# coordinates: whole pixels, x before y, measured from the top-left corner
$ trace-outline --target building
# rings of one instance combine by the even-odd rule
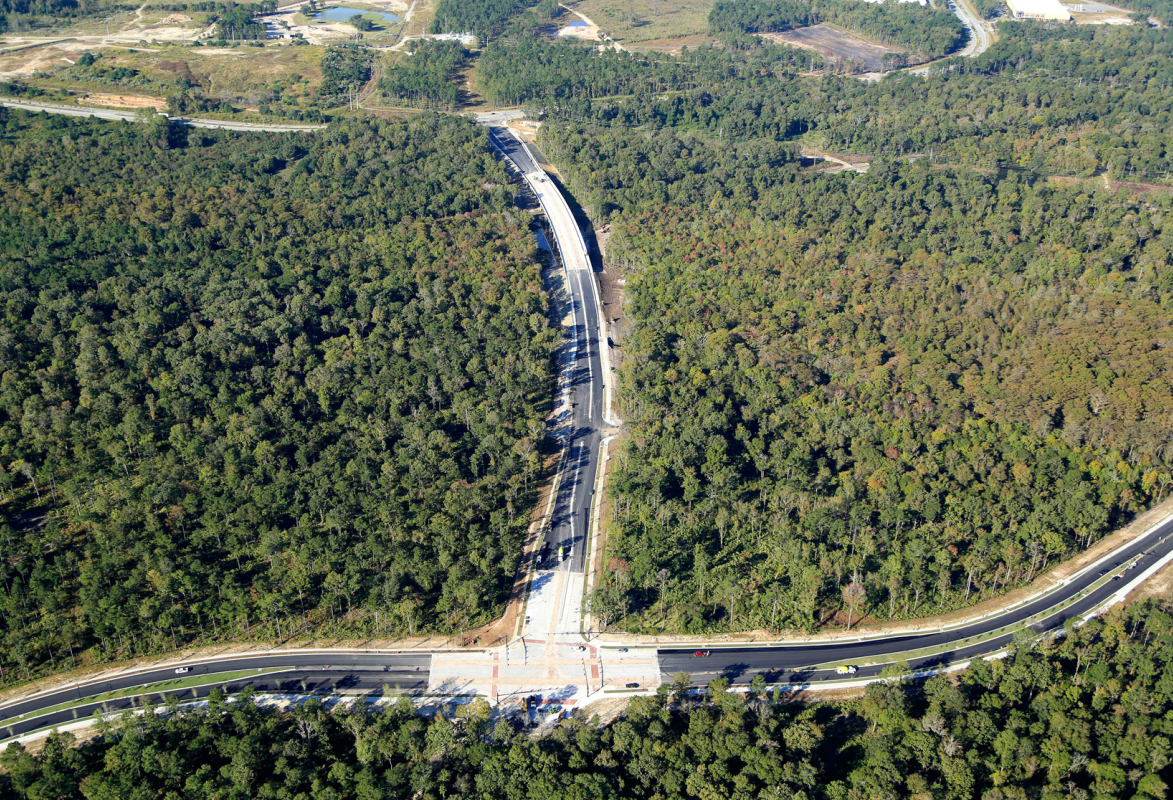
[[[1057,0],[1006,0],[1008,6],[1016,19],[1039,19],[1067,21],[1071,19],[1071,13]]]

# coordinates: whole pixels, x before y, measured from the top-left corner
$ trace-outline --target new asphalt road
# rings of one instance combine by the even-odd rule
[[[1051,594],[1004,613],[957,628],[932,633],[901,635],[851,642],[749,647],[660,649],[659,654],[661,674],[668,681],[676,672],[690,672],[694,685],[705,685],[715,677],[727,677],[736,684],[748,684],[758,672],[770,682],[805,683],[844,679],[832,669],[812,669],[817,665],[875,660],[901,653],[924,648],[943,648],[940,653],[907,660],[915,672],[1002,650],[1013,638],[1012,632],[981,643],[968,644],[964,641],[1022,623],[1080,594],[1102,578],[1107,582],[1069,606],[1030,623],[1030,627],[1040,633],[1061,627],[1067,619],[1083,617],[1100,607],[1127,582],[1173,550],[1173,518],[1112,553]],[[886,664],[859,667],[855,678],[876,677]],[[707,656],[696,657],[695,652],[709,652]],[[1109,577],[1120,573],[1119,580]]]
[[[565,454],[554,507],[541,550],[540,570],[568,569],[573,572],[584,572],[587,558],[587,539],[605,415],[604,370],[600,350],[597,288],[586,243],[578,223],[558,188],[531,157],[524,146],[504,128],[492,126],[490,132],[493,143],[526,177],[527,183],[537,196],[553,232],[562,259],[573,320],[571,335],[560,356],[565,394],[557,403],[566,405],[556,430],[565,445]]]
[[[386,686],[405,691],[426,689],[428,683],[431,654],[373,654],[338,651],[301,654],[293,653],[223,658],[185,665],[189,672],[177,675],[175,666],[121,675],[71,688],[49,692],[0,707],[0,739],[42,728],[88,718],[98,709],[114,711],[164,702],[169,695],[188,701],[208,696],[216,686],[232,694],[249,685],[258,691],[300,693],[379,692]],[[140,695],[83,704],[45,714],[35,714],[61,705],[141,686],[151,686]],[[197,688],[170,688],[165,684],[204,676],[208,678]],[[255,676],[239,675],[245,670],[272,670]],[[225,673],[234,673],[231,680],[217,680],[218,674],[226,678]],[[22,720],[15,719],[30,714],[36,715]]]

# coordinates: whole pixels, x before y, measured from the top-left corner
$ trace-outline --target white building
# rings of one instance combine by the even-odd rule
[[[1071,19],[1071,13],[1057,0],[1005,0],[1015,18],[1022,19],[1041,19],[1066,21]]]

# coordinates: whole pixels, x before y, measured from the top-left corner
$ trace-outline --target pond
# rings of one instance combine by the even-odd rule
[[[315,19],[331,21],[346,22],[355,14],[361,15],[372,14],[379,17],[386,22],[400,22],[401,18],[393,14],[385,12],[375,12],[362,9],[343,7],[332,7],[315,15]]]
[[[587,23],[581,20],[576,20],[569,23],[566,27],[587,27]]]

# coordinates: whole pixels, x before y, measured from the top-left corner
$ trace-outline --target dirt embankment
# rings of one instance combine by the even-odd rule
[[[160,111],[167,111],[167,101],[162,98],[146,97],[130,95],[110,94],[90,94],[76,98],[78,104],[86,106],[98,106],[122,109],[154,108]]]

